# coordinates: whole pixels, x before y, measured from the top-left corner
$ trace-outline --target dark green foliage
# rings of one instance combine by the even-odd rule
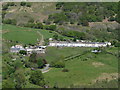
[[[20,5],[23,6],[31,7],[31,3],[29,2],[21,2]]]
[[[116,3],[103,3],[105,2],[97,3],[94,2],[90,3],[91,2],[86,3],[67,2],[58,2],[56,5],[56,9],[62,10],[62,12],[61,13],[57,13],[50,15],[49,16],[49,20],[54,21],[54,23],[58,24],[62,24],[61,25],[65,22],[70,22],[71,24],[75,24],[73,23],[78,22],[78,25],[80,25],[80,24],[84,25],[82,26],[88,26],[87,22],[100,22],[104,19],[115,15],[116,12],[117,14],[117,7],[118,9],[117,4],[119,3],[114,2]],[[83,24],[81,23],[86,23],[87,24]]]
[[[56,34],[52,37],[56,40],[58,40],[58,34]]]
[[[64,61],[58,61],[56,62],[51,62],[50,66],[53,67],[60,68],[64,68],[65,66],[65,65]]]
[[[113,16],[109,18],[109,21],[115,21],[115,16],[114,18]]]
[[[56,29],[56,25],[44,25],[43,27],[45,28],[43,29],[55,31]]]
[[[45,84],[44,78],[40,70],[36,70],[32,72],[29,79],[31,83],[36,84],[34,85],[44,86]]]
[[[20,5],[22,6],[26,6],[27,3],[25,2],[21,2]]]
[[[37,61],[37,54],[33,52],[30,56],[29,59],[30,62],[36,63]]]
[[[2,11],[2,22],[4,18],[5,17],[6,11]]]
[[[2,10],[7,10],[9,6],[7,4],[2,6]]]
[[[38,57],[37,64],[39,68],[43,68],[44,64],[43,59],[40,57],[39,59]]]
[[[3,20],[4,25],[5,24],[9,24],[16,25],[17,21],[14,19],[5,19],[7,20]]]
[[[43,27],[42,23],[36,23],[34,26],[34,28],[41,29],[43,29]]]
[[[19,50],[21,51],[18,53],[25,55],[27,54],[27,51],[23,50]]]
[[[117,14],[116,19],[119,24],[120,22],[120,2],[119,0],[117,10]]]
[[[69,72],[69,70],[64,68],[62,71],[63,72]]]
[[[15,3],[13,2],[8,2],[7,5],[10,6],[15,6]]]
[[[15,70],[14,67],[10,66],[9,64],[5,63],[6,64],[2,64],[2,69],[5,71],[2,71],[2,77],[3,79],[7,79],[9,77],[12,72],[13,74]]]
[[[63,13],[56,13],[54,14],[49,16],[50,21],[51,20],[55,20],[53,22],[57,24],[59,24],[59,23],[67,21],[67,16]]]
[[[26,6],[29,7],[31,7],[31,3],[27,2]]]
[[[117,42],[113,45],[116,47],[120,47],[120,42]]]

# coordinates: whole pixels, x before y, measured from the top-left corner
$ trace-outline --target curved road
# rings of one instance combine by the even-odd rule
[[[50,69],[49,70],[50,66],[49,68],[50,64],[44,64],[46,65],[42,70],[41,68],[42,73],[48,72]]]

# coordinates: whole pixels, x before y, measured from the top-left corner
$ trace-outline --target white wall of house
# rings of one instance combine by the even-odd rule
[[[54,46],[67,47],[106,47],[108,45],[106,44],[111,45],[109,42],[109,44],[107,43],[64,43],[54,42],[50,42],[48,46]]]

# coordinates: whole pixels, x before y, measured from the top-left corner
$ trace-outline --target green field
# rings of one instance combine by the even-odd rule
[[[50,34],[49,30],[34,29],[32,28],[21,27],[12,25],[3,24],[2,26],[2,30],[3,34],[2,35],[4,39],[8,40],[17,41],[21,44],[33,44],[37,43],[37,39],[41,40],[39,39],[41,39],[41,36],[42,34],[44,39],[51,38],[57,33],[52,31],[51,32]],[[68,37],[62,36],[64,37],[63,38],[67,39],[71,39]],[[37,32],[38,30],[41,34],[41,35]],[[57,34],[60,36],[61,36],[63,35]]]
[[[41,38],[41,36],[34,30],[29,28],[25,28],[11,25],[3,25],[2,29],[3,27],[3,38],[7,40],[17,41],[22,44],[34,44],[38,41],[36,40]]]
[[[78,54],[82,54],[85,50],[86,51],[93,49],[94,48],[90,48],[80,47],[82,48],[78,47],[70,47],[72,48],[68,47],[61,48],[51,47],[47,47],[46,53],[44,57],[48,62],[51,62],[52,61],[64,59],[66,57]]]
[[[48,84],[53,87],[56,83],[58,87],[64,87],[77,86],[81,86],[85,85],[94,84],[93,81],[94,80],[95,80],[101,75],[104,73],[110,74],[117,73],[118,71],[118,64],[117,57],[116,57],[113,55],[103,53],[97,54],[95,54],[90,52],[86,54],[82,56],[81,56],[78,58],[73,59],[65,62],[65,68],[66,68],[70,71],[68,72],[62,72],[62,69],[58,68],[52,68],[49,72],[45,73],[44,74],[46,81],[49,82]],[[50,55],[47,60],[49,61],[54,60],[59,60],[61,55],[67,56],[70,55],[77,53],[81,53],[85,50],[88,50],[88,48],[84,49],[86,48],[63,48],[59,50],[60,49],[54,48],[52,51],[51,48],[48,48],[48,51],[51,50],[51,53],[49,53]],[[108,48],[105,50],[111,50],[112,53],[118,52],[116,48]],[[88,58],[87,61],[83,61],[83,59],[85,59]],[[96,63],[97,67],[94,65],[92,64],[95,63]],[[100,63],[104,65],[100,65],[97,63]],[[110,77],[105,77],[108,78]],[[51,55],[51,59],[50,57]]]

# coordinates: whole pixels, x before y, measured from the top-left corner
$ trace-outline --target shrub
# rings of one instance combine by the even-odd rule
[[[44,59],[40,58],[37,60],[37,64],[39,68],[43,68],[44,64],[43,60]]]
[[[9,24],[16,25],[17,21],[14,19],[7,19],[2,22],[5,24]]]
[[[65,63],[62,61],[59,61],[55,62],[51,62],[51,65],[49,66],[59,68],[64,68],[65,67]]]
[[[26,4],[26,2],[21,2],[20,4],[21,6],[25,6]]]
[[[27,7],[31,7],[31,3],[27,3],[26,5]]]
[[[62,71],[63,72],[69,72],[69,70],[64,68]]]
[[[24,50],[20,50],[19,53],[25,55],[28,53]]]

